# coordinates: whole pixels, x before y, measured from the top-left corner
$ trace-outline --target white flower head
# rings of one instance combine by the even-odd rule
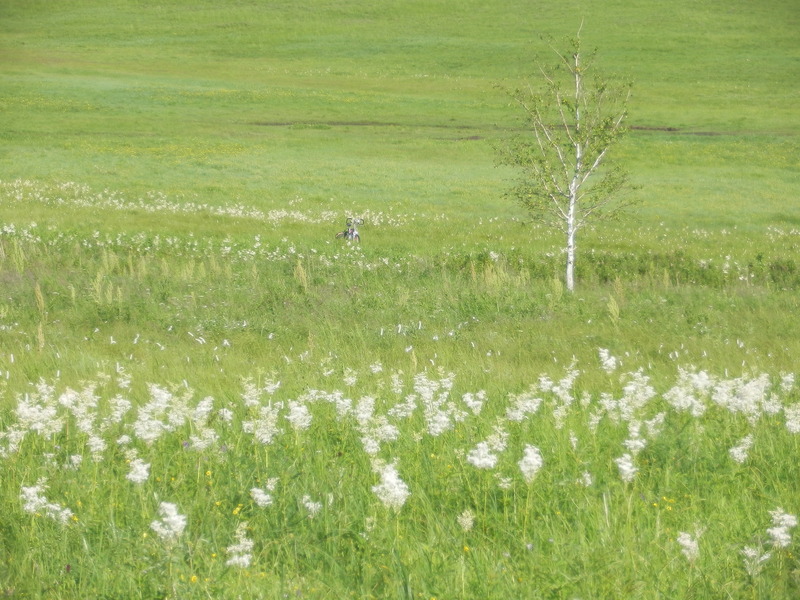
[[[748,547],[744,547],[741,552],[744,557],[743,561],[747,572],[752,577],[756,577],[763,568],[764,563],[773,555],[769,552],[763,552],[763,548]]]
[[[614,459],[617,465],[622,479],[624,482],[629,483],[634,479],[638,469],[634,464],[631,455],[626,453],[621,457]]]
[[[384,466],[380,471],[381,482],[372,487],[373,491],[383,503],[384,505],[397,511],[404,505],[410,493],[408,486],[400,477],[395,466],[390,464]]]
[[[473,528],[475,516],[471,510],[466,509],[457,517],[457,521],[463,530],[467,532]]]
[[[63,524],[67,524],[73,516],[73,512],[68,508],[63,507],[56,503],[49,502],[44,493],[48,488],[46,478],[39,479],[35,486],[27,487],[21,487],[20,499],[23,501],[23,510],[29,513],[34,514],[41,513]]]
[[[598,351],[602,368],[608,373],[611,373],[617,369],[618,364],[616,358],[610,354],[609,350],[601,347]]]
[[[753,437],[751,433],[742,439],[737,446],[730,449],[729,453],[732,459],[739,464],[743,464],[747,459],[749,450],[753,444]]]
[[[497,455],[491,453],[489,446],[486,442],[480,442],[467,456],[467,461],[475,467],[481,469],[492,469],[496,464],[498,459]]]
[[[255,542],[247,537],[247,522],[241,522],[237,527],[235,535],[237,542],[226,548],[226,552],[231,556],[226,562],[226,565],[242,568],[246,568],[250,565],[252,557],[251,554]]]
[[[768,534],[774,547],[783,548],[788,547],[791,543],[791,535],[790,530],[797,526],[798,521],[796,516],[785,512],[780,507],[774,511],[770,511],[774,527],[767,529]]]
[[[159,536],[164,541],[170,543],[176,541],[183,532],[187,524],[187,517],[179,514],[176,504],[165,502],[161,502],[158,509],[161,519],[153,521],[150,526]]]
[[[532,482],[536,475],[543,465],[543,458],[538,448],[530,445],[526,445],[522,459],[518,463],[526,482],[528,483]]]
[[[789,432],[795,434],[800,433],[800,403],[797,403],[790,406],[785,407],[784,411],[786,422],[786,426]]]
[[[129,480],[136,484],[143,484],[149,477],[150,464],[146,463],[141,458],[136,458],[130,461],[130,470],[126,477]]]
[[[308,512],[308,518],[312,519],[319,513],[323,506],[322,503],[313,501],[309,495],[303,495],[302,502]]]
[[[272,495],[263,489],[259,488],[251,488],[250,493],[251,497],[257,505],[258,507],[263,508],[270,506],[273,502]]]
[[[305,404],[293,401],[288,401],[289,413],[286,417],[296,431],[305,430],[310,427],[312,420],[312,416]]]
[[[700,536],[698,534],[694,537],[690,534],[686,532],[680,532],[677,538],[677,542],[681,547],[681,551],[690,563],[694,563],[699,556],[699,545],[698,540]]]

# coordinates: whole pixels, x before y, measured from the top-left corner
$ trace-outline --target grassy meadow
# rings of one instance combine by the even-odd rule
[[[12,598],[463,598],[792,598],[800,595],[800,566],[794,534],[800,507],[800,381],[800,162],[800,7],[785,1],[621,2],[425,1],[197,2],[0,0],[0,508],[0,596]],[[495,146],[520,130],[521,119],[501,89],[536,77],[535,58],[551,62],[539,35],[572,36],[583,20],[583,42],[598,49],[598,69],[634,81],[628,135],[612,156],[632,174],[637,208],[580,234],[575,294],[564,290],[562,240],[506,197],[516,173],[496,165]],[[360,245],[334,239],[349,215],[363,219]]]

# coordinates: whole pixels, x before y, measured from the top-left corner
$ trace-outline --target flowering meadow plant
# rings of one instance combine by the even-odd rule
[[[772,524],[759,548],[740,524],[706,518],[694,486],[717,487],[722,479],[748,477],[744,468],[777,460],[773,449],[796,447],[798,441],[792,427],[794,385],[773,381],[764,374],[727,378],[681,368],[677,385],[657,390],[643,370],[620,375],[616,390],[575,398],[577,385],[591,373],[573,363],[559,380],[544,376],[521,392],[498,397],[483,390],[460,391],[456,372],[424,371],[409,375],[384,369],[348,368],[347,373],[382,394],[361,397],[344,379],[329,378],[329,387],[290,396],[295,386],[275,372],[271,379],[244,377],[237,398],[224,399],[197,393],[190,385],[141,385],[122,370],[103,372],[77,390],[58,381],[40,381],[29,393],[16,395],[4,417],[0,436],[5,486],[18,485],[18,499],[9,512],[20,536],[66,536],[55,548],[67,562],[74,543],[88,535],[124,535],[127,552],[138,553],[141,541],[153,537],[172,566],[162,576],[190,583],[197,568],[216,580],[229,568],[267,578],[292,539],[303,540],[303,556],[342,551],[351,531],[374,546],[371,551],[381,556],[384,537],[402,531],[404,553],[425,530],[437,539],[437,557],[470,550],[523,578],[530,571],[525,556],[532,551],[539,561],[553,561],[574,542],[589,548],[601,541],[573,530],[568,521],[599,513],[604,530],[626,513],[654,536],[651,543],[622,538],[621,545],[643,544],[668,564],[680,553],[696,569],[711,569],[726,557],[717,549],[738,544],[743,560],[742,575],[756,577],[791,560],[797,507],[791,494],[780,496],[796,512],[768,508]],[[689,404],[678,399],[689,373],[703,382],[704,409],[693,416]],[[108,513],[138,505],[138,516],[109,520]],[[71,454],[91,459],[65,471],[59,462]],[[715,466],[714,478],[692,475],[708,461]],[[93,476],[97,492],[85,495],[80,480]],[[693,447],[694,458],[683,468],[682,444]],[[38,537],[29,539],[36,552],[51,552]],[[738,511],[755,506],[758,501],[739,498]],[[723,437],[737,443],[731,452],[717,443]],[[325,531],[334,536],[316,544],[310,541]],[[731,435],[744,428],[749,434],[737,441]],[[605,370],[607,356],[593,369]],[[429,574],[431,585],[441,576]]]
[[[463,244],[406,247],[409,231],[426,230],[445,240],[454,220],[386,211],[370,220],[372,245],[340,245],[320,236],[329,207],[295,202],[302,214],[271,220],[270,214],[232,206],[212,208],[154,195],[135,201],[70,185],[61,189],[20,182],[0,186],[6,205],[136,215],[130,227],[66,228],[31,221],[0,224],[0,438],[0,500],[6,508],[0,587],[8,595],[79,597],[391,597],[395,596],[485,598],[529,597],[532,590],[560,590],[571,597],[618,597],[646,589],[663,597],[717,596],[717,582],[726,581],[732,596],[790,597],[796,589],[796,532],[800,395],[793,370],[799,350],[791,319],[780,323],[773,315],[795,314],[792,294],[762,294],[758,278],[736,279],[748,262],[729,248],[728,277],[702,288],[674,285],[692,270],[675,262],[664,275],[656,266],[585,286],[581,296],[567,297],[552,276],[559,253],[527,251],[514,240],[508,221],[484,220]],[[136,226],[142,215],[181,216],[177,229],[219,218],[225,229],[211,236]],[[792,236],[771,232],[776,248]]]

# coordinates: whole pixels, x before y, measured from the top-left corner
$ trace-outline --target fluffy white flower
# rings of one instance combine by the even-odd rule
[[[740,441],[738,445],[730,449],[729,453],[732,459],[739,464],[743,464],[747,459],[749,450],[753,443],[753,438],[752,434],[749,434]]]
[[[471,393],[466,393],[462,395],[462,400],[467,407],[476,415],[480,414],[484,403],[486,399],[486,392],[482,390],[475,394]]]
[[[538,448],[530,445],[526,445],[522,459],[518,463],[518,464],[527,483],[532,482],[536,475],[543,465],[543,459]]]
[[[289,414],[285,417],[292,425],[295,430],[305,430],[310,427],[312,420],[312,416],[305,404],[293,401],[289,401]]]
[[[618,467],[622,480],[627,483],[632,482],[639,469],[634,465],[632,456],[626,453],[621,457],[614,459]]]
[[[397,511],[404,505],[410,493],[408,486],[400,477],[394,465],[386,465],[380,471],[380,483],[372,487],[372,491],[377,495],[384,505]]]
[[[468,509],[466,509],[457,517],[457,521],[463,530],[468,532],[473,528],[474,522],[474,515],[472,511]]]
[[[744,564],[747,572],[752,578],[758,575],[762,569],[764,564],[773,555],[769,552],[763,552],[761,548],[749,547],[744,547],[741,551],[744,557]]]
[[[791,543],[791,535],[790,530],[797,526],[797,517],[791,514],[785,513],[780,507],[774,511],[770,511],[774,527],[767,529],[767,534],[770,536],[773,546],[781,548],[788,547]]]
[[[41,513],[63,524],[67,524],[73,516],[73,512],[69,509],[48,501],[44,494],[47,489],[46,480],[43,478],[38,481],[36,485],[28,487],[21,487],[20,499],[23,501],[23,510],[29,513],[34,514]]]
[[[314,502],[309,495],[303,495],[302,502],[308,512],[308,516],[311,520],[317,515],[322,508],[322,503]]]
[[[693,563],[699,556],[699,545],[698,540],[699,536],[695,537],[686,532],[680,532],[677,538],[677,542],[681,547],[681,551],[690,563]]]
[[[144,462],[142,459],[136,458],[130,462],[130,470],[126,477],[129,480],[137,484],[143,484],[149,477],[150,464]]]
[[[475,449],[469,452],[467,456],[467,461],[477,468],[484,469],[492,469],[496,464],[498,459],[497,455],[491,453],[489,446],[486,442],[480,442]]]
[[[785,419],[786,421],[786,426],[789,432],[795,434],[800,433],[800,402],[784,408]]]
[[[251,554],[254,544],[253,540],[249,539],[246,532],[247,526],[247,522],[242,522],[237,527],[235,535],[237,542],[226,548],[226,552],[231,556],[226,562],[226,565],[242,568],[246,568],[250,565],[252,557]]]
[[[263,444],[267,445],[271,443],[276,436],[283,432],[278,425],[279,412],[283,407],[282,402],[277,402],[272,405],[260,406],[258,418],[252,421],[243,421],[242,428],[244,432],[253,434],[256,440]]]
[[[617,359],[610,354],[609,350],[601,347],[598,351],[602,368],[608,373],[611,373],[616,370],[617,366]]]
[[[187,517],[179,514],[176,504],[165,502],[160,503],[158,511],[162,519],[153,521],[150,526],[159,536],[164,542],[172,542],[178,539],[183,532],[187,524]]]

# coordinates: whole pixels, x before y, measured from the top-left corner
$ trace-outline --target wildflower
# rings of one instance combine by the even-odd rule
[[[395,466],[390,464],[383,467],[380,471],[380,475],[381,479],[380,483],[372,487],[372,490],[384,504],[384,505],[397,511],[403,506],[410,494],[407,484],[400,478]]]
[[[126,477],[126,478],[134,483],[139,484],[143,483],[149,478],[149,473],[150,465],[144,462],[142,459],[136,458],[130,462],[130,470]]]
[[[58,433],[63,427],[63,419],[57,416],[57,408],[51,400],[50,395],[42,386],[40,392],[32,395],[26,394],[18,401],[16,412],[21,429],[35,432],[45,437]]]
[[[620,475],[623,481],[627,483],[632,482],[638,470],[638,468],[634,466],[632,456],[626,453],[622,457],[615,459],[615,461],[619,469]]]
[[[663,395],[664,399],[676,409],[689,411],[695,418],[703,415],[707,408],[703,399],[707,398],[716,381],[705,372],[692,372],[679,368],[679,379],[677,385]]]
[[[647,441],[640,437],[640,423],[637,421],[631,421],[629,424],[629,438],[623,442],[623,446],[634,456],[638,455],[639,452],[646,447]]]
[[[308,512],[308,518],[313,519],[319,512],[322,508],[322,503],[312,501],[311,497],[308,495],[303,495],[302,502]]]
[[[343,382],[346,386],[350,387],[354,386],[357,382],[357,372],[351,368],[346,368],[343,375]]]
[[[588,471],[584,471],[583,475],[576,481],[585,487],[589,487],[593,484],[593,479],[591,475]]]
[[[795,434],[800,432],[800,403],[784,407],[784,411],[786,422],[786,426],[789,432]]]
[[[250,493],[252,498],[259,508],[264,508],[274,503],[271,494],[260,488],[251,488]]]
[[[690,563],[693,563],[699,557],[699,546],[698,542],[699,534],[697,537],[693,537],[688,533],[684,532],[680,532],[678,536],[677,541],[681,547],[681,551]]]
[[[358,402],[355,409],[355,417],[359,424],[364,425],[372,419],[374,412],[375,402],[375,398],[367,396],[363,396]]]
[[[617,368],[617,359],[610,354],[609,350],[602,348],[598,349],[601,365],[603,370],[610,374]]]
[[[391,378],[391,388],[393,392],[397,395],[402,395],[403,389],[402,372],[393,372]]]
[[[282,402],[277,402],[272,405],[264,406],[259,406],[259,414],[257,419],[252,421],[246,421],[242,423],[242,428],[244,432],[253,434],[256,440],[263,444],[267,445],[271,443],[276,436],[283,432],[277,425],[280,409],[284,408]]]
[[[166,502],[162,502],[159,506],[159,513],[162,519],[154,521],[150,524],[150,528],[156,532],[162,540],[169,543],[178,539],[186,527],[187,521],[187,517],[179,514],[175,504]]]
[[[492,454],[487,443],[485,442],[480,442],[467,456],[467,461],[477,468],[484,469],[492,469],[496,464],[498,459],[497,455]]]
[[[534,446],[526,445],[523,457],[518,463],[518,464],[527,483],[532,482],[536,475],[543,465],[543,459],[538,448]]]
[[[486,442],[489,448],[497,452],[503,452],[506,448],[509,437],[509,433],[498,424],[493,427],[493,434],[488,438]]]
[[[312,421],[312,417],[306,405],[299,402],[289,401],[289,413],[286,417],[296,431],[308,429]]]
[[[535,414],[538,410],[541,403],[542,399],[536,396],[538,389],[536,385],[532,385],[528,390],[519,394],[509,394],[508,398],[510,402],[509,406],[506,410],[506,417],[509,421],[520,422],[526,419],[529,414]]]
[[[749,434],[740,441],[738,445],[730,449],[729,453],[732,459],[739,464],[743,464],[747,458],[749,449],[750,449],[753,443],[753,438],[752,434]]]
[[[250,564],[252,558],[251,553],[254,546],[253,540],[249,539],[246,534],[247,522],[241,522],[237,527],[235,535],[237,543],[227,547],[226,550],[230,557],[226,562],[226,565],[242,568],[247,568]]]
[[[744,556],[744,564],[747,572],[752,578],[758,575],[762,569],[764,564],[773,555],[769,552],[762,552],[762,548],[748,547],[747,546],[743,548],[741,552]]]
[[[648,434],[651,438],[655,438],[661,433],[666,417],[666,412],[659,412],[654,418],[645,421],[645,425],[647,429]]]
[[[486,392],[482,390],[475,394],[469,393],[463,393],[462,400],[467,407],[477,416],[481,411],[486,398]]]
[[[457,517],[457,521],[461,528],[466,532],[470,531],[473,527],[474,523],[474,515],[470,509],[466,509]]]
[[[508,490],[512,488],[513,483],[511,478],[502,476],[500,473],[496,473],[495,476],[498,481],[498,487],[503,490]]]
[[[20,499],[23,501],[23,510],[32,514],[42,513],[51,518],[64,524],[68,523],[74,516],[73,512],[68,508],[63,508],[59,505],[48,501],[44,494],[47,489],[46,480],[43,478],[37,481],[36,485],[29,487],[21,487]]]
[[[749,380],[745,377],[722,381],[718,382],[713,391],[712,398],[714,402],[734,413],[743,413],[751,424],[755,424],[765,409],[769,412],[775,411],[770,403],[767,392],[770,385],[769,378],[765,373],[753,379]]]
[[[797,526],[798,521],[796,516],[786,513],[780,508],[770,512],[774,527],[767,529],[768,534],[774,547],[782,548],[787,547],[791,544],[791,537],[790,530]]]

